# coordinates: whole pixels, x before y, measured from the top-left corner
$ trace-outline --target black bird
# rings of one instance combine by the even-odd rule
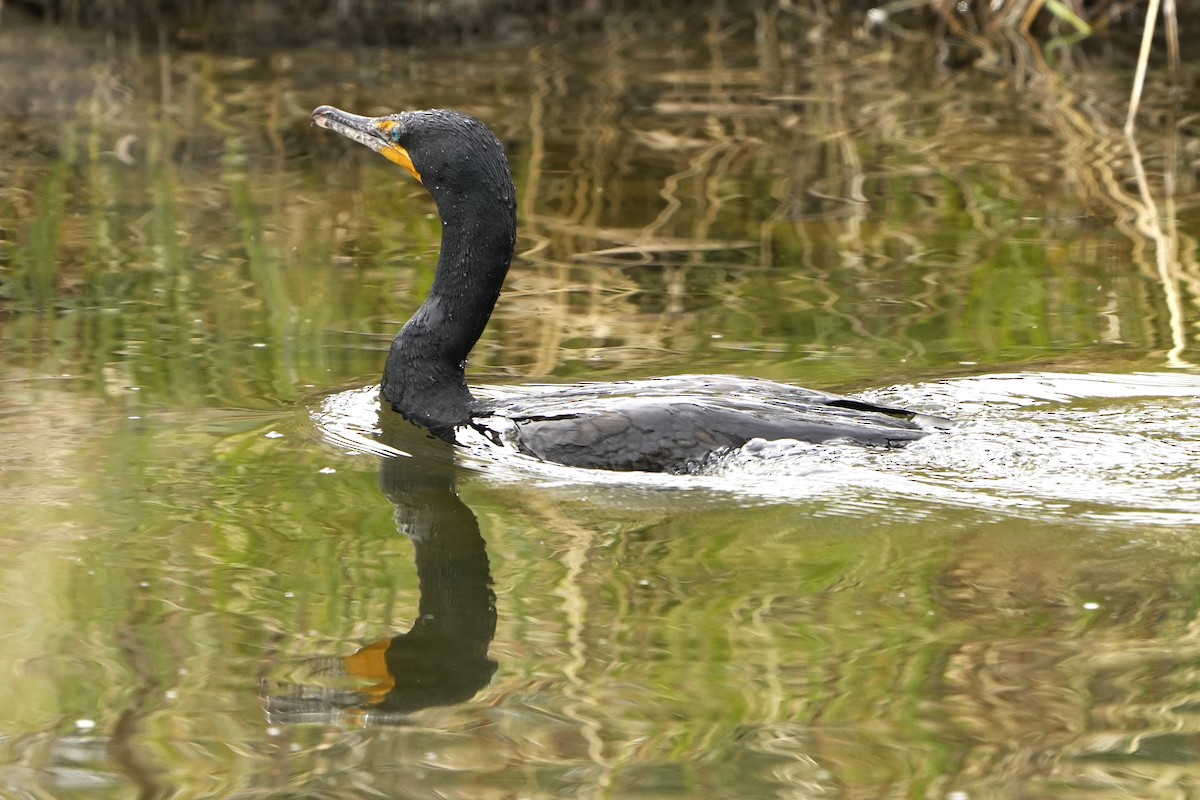
[[[514,251],[516,230],[515,188],[502,145],[485,123],[453,110],[412,111],[377,117],[360,116],[322,105],[313,111],[311,121],[368,147],[401,166],[421,182],[435,200],[442,222],[441,250],[432,286],[424,303],[394,339],[385,366],[381,392],[393,410],[451,443],[469,427],[541,460],[585,468],[687,473],[753,440],[793,439],[813,443],[844,441],[879,447],[898,447],[948,423],[941,418],[770,381],[724,376],[687,376],[580,386],[508,399],[480,400],[467,387],[464,370],[467,356],[482,333],[498,299]]]

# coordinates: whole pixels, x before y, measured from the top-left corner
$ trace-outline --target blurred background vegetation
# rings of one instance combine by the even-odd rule
[[[792,13],[843,30],[893,20],[910,32],[927,31],[963,39],[955,48],[980,42],[1028,31],[1039,40],[1066,39],[1081,33],[1120,34],[1143,29],[1148,5],[1137,0],[910,0],[821,2],[817,0],[704,0],[649,0],[643,3],[626,0],[11,0],[5,5],[56,23],[100,27],[120,36],[134,34],[178,46],[229,49],[333,43],[398,46],[439,41],[512,42],[585,31],[632,12],[660,15],[692,12],[704,6],[728,13]],[[1186,23],[1180,42],[1195,48],[1196,0],[1171,0],[1164,12]]]

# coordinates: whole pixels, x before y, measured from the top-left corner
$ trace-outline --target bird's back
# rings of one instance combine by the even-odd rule
[[[695,472],[714,457],[741,447],[753,439],[776,440],[786,439],[814,443],[845,441],[876,447],[897,447],[928,434],[931,423],[944,422],[904,410],[773,382],[717,376],[684,376],[669,378],[575,387],[533,395],[492,401],[485,412],[511,423],[506,435],[519,450],[543,460],[578,467],[630,471]]]

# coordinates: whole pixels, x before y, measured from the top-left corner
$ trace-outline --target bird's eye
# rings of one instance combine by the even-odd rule
[[[399,143],[401,136],[401,129],[398,124],[397,126],[393,127],[390,133],[391,140],[395,143]]]

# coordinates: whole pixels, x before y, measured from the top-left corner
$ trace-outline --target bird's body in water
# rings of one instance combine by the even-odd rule
[[[757,440],[793,439],[813,443],[848,441],[868,446],[895,447],[919,438],[946,420],[850,398],[768,381],[724,376],[690,376],[579,386],[488,401],[474,397],[465,382],[465,359],[483,331],[497,301],[513,255],[516,230],[515,188],[501,144],[485,125],[469,115],[445,110],[404,112],[381,117],[362,117],[323,105],[312,113],[312,122],[365,145],[408,170],[433,196],[442,220],[442,244],[434,280],[425,302],[394,338],[385,367],[381,394],[394,410],[443,439],[453,441],[467,428],[545,461],[596,469],[683,472],[697,469],[713,458]]]

